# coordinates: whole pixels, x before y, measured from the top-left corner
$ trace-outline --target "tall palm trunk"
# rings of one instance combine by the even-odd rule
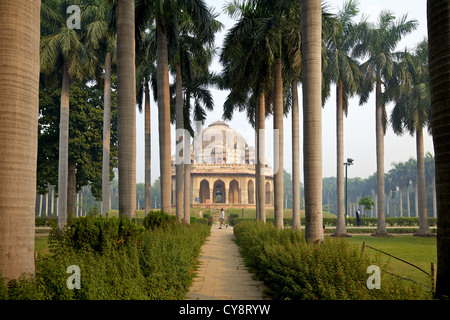
[[[67,213],[68,217],[75,217],[76,204],[76,163],[73,159],[68,161],[68,166],[67,195]]]
[[[161,209],[163,212],[170,213],[171,209],[171,157],[170,122],[170,97],[169,86],[168,63],[168,52],[167,48],[166,35],[161,21],[158,21],[156,29],[157,31],[157,75],[158,97],[158,110],[159,134],[160,156],[160,167],[161,199]]]
[[[184,144],[184,154],[183,152],[184,160],[184,224],[190,224],[190,217],[191,195],[191,137],[189,131],[184,130],[184,136],[183,140]],[[185,95],[186,110],[190,110],[190,93],[187,91]]]
[[[22,273],[29,274],[34,274],[34,240],[36,189],[36,176],[39,88],[39,60],[40,0],[20,0],[16,1],[0,1],[0,63],[1,67],[0,82],[0,221],[0,272],[6,281],[19,277]]]
[[[149,85],[147,80],[145,86],[145,104],[144,108],[145,118],[145,175],[145,214],[148,214],[151,209],[151,119],[150,102],[150,98]]]
[[[135,216],[136,206],[136,118],[135,101],[136,97],[135,92],[135,45],[134,12],[134,0],[118,0],[117,5],[117,78],[118,90],[117,94],[118,108],[118,138],[119,194],[119,214],[124,215],[131,219]]]
[[[177,128],[176,141],[177,145],[184,148],[183,139],[183,134],[180,134],[184,128],[183,119],[183,103],[182,80],[181,67],[179,62],[177,62],[176,69],[176,130]],[[181,159],[177,149],[176,157],[175,162],[176,160],[175,168],[176,166],[176,190],[175,194],[176,210],[176,214],[177,217],[181,222],[183,214],[184,194],[184,181],[183,183],[184,175],[184,160],[184,152],[187,152],[187,150],[183,150],[183,156]]]
[[[257,166],[255,183],[257,192],[257,197],[258,219],[263,222],[266,222],[265,197],[265,130],[265,97],[264,93],[260,93],[258,104],[257,107],[256,120],[257,156]]]
[[[69,128],[69,85],[70,79],[68,71],[68,67],[66,63],[64,63],[62,71],[62,83],[60,107],[60,122],[59,145],[58,181],[58,224],[61,229],[67,223],[67,201],[68,197],[67,193],[68,189],[68,150]]]
[[[450,84],[448,80],[450,76],[450,5],[448,0],[428,0],[427,7],[429,50],[429,61],[431,108],[431,113],[435,159],[435,168],[438,224],[437,231],[437,278],[436,293],[437,297],[450,296],[450,253],[448,249],[450,245],[450,168],[448,160],[450,156]]]
[[[430,233],[427,214],[426,189],[425,172],[424,144],[423,141],[423,131],[422,126],[416,130],[417,159],[417,169],[418,191],[419,221],[419,235],[429,235]]]
[[[387,235],[386,223],[385,220],[384,191],[385,187],[384,178],[384,139],[383,116],[383,110],[384,106],[381,100],[381,82],[377,80],[376,87],[376,145],[377,167],[377,195],[378,201],[376,202],[377,210],[377,228],[376,235]]]
[[[292,163],[293,167],[292,172],[292,190],[293,196],[292,219],[292,227],[294,230],[298,230],[301,228],[300,215],[300,171],[299,130],[299,115],[298,92],[298,84],[297,80],[293,80],[292,83]]]
[[[283,188],[284,190],[283,181],[284,170],[283,163],[283,96],[282,73],[281,59],[277,59],[275,62],[275,70],[274,83],[275,87],[274,94],[274,132],[278,132],[278,139],[274,138],[274,157],[276,170],[274,174],[274,205],[275,225],[279,228],[283,228]]]
[[[184,160],[185,158],[184,165],[184,224],[190,224],[190,216],[191,194],[190,176],[191,170],[191,162],[190,139],[190,134],[186,129],[184,132],[184,152],[188,152],[188,155],[184,154],[185,155]]]
[[[337,156],[337,210],[336,233],[338,235],[342,235],[346,233],[345,219],[346,215],[345,191],[344,170],[344,154],[343,123],[343,102],[344,86],[341,80],[337,85],[336,121],[336,134]]]
[[[321,50],[322,46],[321,35],[322,26],[321,19],[321,0],[302,0],[301,4],[302,18],[302,45],[303,95],[304,167],[304,180],[305,186],[304,190],[305,208],[305,236],[308,241],[315,242],[323,240],[322,197],[322,125],[321,114],[322,110],[321,93]]]
[[[104,108],[103,131],[103,147],[102,170],[102,202],[101,213],[105,216],[110,209],[109,203],[110,193],[109,179],[110,163],[110,133],[111,111],[111,56],[110,52],[107,52],[105,58],[105,68],[104,91]]]

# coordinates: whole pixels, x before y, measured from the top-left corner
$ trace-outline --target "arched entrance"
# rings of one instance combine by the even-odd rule
[[[271,203],[271,192],[270,183],[268,182],[266,182],[265,187],[265,203],[270,205]]]
[[[200,186],[199,196],[201,204],[202,203],[206,203],[206,199],[210,199],[210,191],[209,182],[205,179],[201,181]]]
[[[239,203],[239,185],[237,181],[236,180],[232,180],[230,183],[229,192],[229,199],[228,203],[235,204]]]
[[[214,183],[213,192],[213,203],[223,203],[227,202],[225,200],[226,195],[225,184],[222,180],[218,180]]]
[[[248,183],[248,203],[250,204],[254,204],[254,184],[253,180],[249,180]]]

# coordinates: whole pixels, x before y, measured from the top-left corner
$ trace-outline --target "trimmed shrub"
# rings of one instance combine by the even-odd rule
[[[152,228],[146,229],[125,217],[109,219],[101,216],[89,216],[70,221],[65,229],[60,230],[56,227],[52,232],[51,256],[44,258],[38,257],[36,264],[36,274],[34,278],[22,277],[10,281],[5,286],[0,274],[0,298],[21,300],[25,299],[68,300],[76,299],[87,300],[143,299],[183,299],[191,283],[201,247],[210,232],[210,227],[204,224],[185,225],[178,223],[159,224],[162,227],[155,227],[156,223],[146,222]],[[81,289],[67,289],[67,281],[70,275],[66,271],[70,265],[77,265],[81,271]],[[164,217],[159,221],[166,221]]]
[[[177,221],[177,217],[173,215],[168,215],[167,213],[160,211],[150,211],[146,216],[143,221],[143,223],[144,227],[148,230],[150,230],[162,227],[167,227],[176,223]]]
[[[368,278],[367,267],[373,264],[381,267],[383,271],[385,266],[378,260],[370,260],[367,256],[361,257],[360,253],[343,238],[336,238],[326,237],[324,243],[320,244],[309,243],[305,240],[304,233],[290,229],[277,229],[273,224],[246,221],[242,221],[235,225],[234,230],[237,243],[241,249],[247,263],[271,290],[274,299],[343,300],[382,299],[420,299],[429,298],[425,292],[416,287],[410,287],[398,279],[382,273],[381,278],[382,286],[380,290],[367,290],[366,282]]]

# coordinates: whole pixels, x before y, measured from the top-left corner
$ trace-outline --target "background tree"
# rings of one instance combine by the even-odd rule
[[[382,85],[385,85],[393,77],[394,66],[393,51],[400,40],[405,35],[416,29],[417,25],[417,20],[407,20],[407,14],[396,21],[393,13],[389,11],[382,11],[375,26],[366,22],[361,25],[360,32],[359,41],[353,49],[353,56],[359,58],[368,58],[361,66],[365,78],[360,88],[360,105],[366,103],[374,85],[375,86],[376,112],[376,146],[377,168],[377,213],[378,221],[376,235],[387,235],[385,219],[384,190],[384,137],[387,126],[387,117],[382,89]]]
[[[72,184],[69,189],[73,193],[69,196],[75,199],[75,195],[83,186],[90,185],[92,193],[97,200],[102,200],[102,179],[103,139],[102,135],[103,129],[103,89],[101,85],[89,86],[83,83],[73,84],[69,95],[72,108],[69,118],[69,138],[68,142],[69,148],[68,159],[75,164],[76,171],[72,172],[73,176],[69,180]],[[39,99],[40,116],[39,121],[39,128],[37,187],[41,193],[46,192],[48,185],[58,185],[57,171],[58,167],[59,108],[60,88],[41,88]],[[116,94],[115,91],[112,95],[112,118],[111,150],[110,154],[112,159],[117,156],[117,109]],[[109,175],[114,178],[114,163],[109,169]]]
[[[328,63],[327,70],[328,76],[336,85],[336,114],[337,168],[337,211],[336,234],[341,235],[346,234],[345,222],[344,183],[344,150],[343,127],[343,114],[348,115],[348,99],[353,96],[356,92],[362,76],[358,62],[351,57],[351,51],[356,41],[357,34],[355,24],[351,21],[358,13],[358,2],[351,0],[344,3],[343,8],[337,13],[337,26],[334,32],[331,33],[327,45]]]
[[[426,188],[425,179],[425,160],[423,140],[423,128],[428,127],[431,132],[430,113],[430,98],[428,68],[428,44],[426,40],[418,44],[414,54],[406,52],[401,53],[399,67],[401,71],[397,72],[399,78],[397,88],[395,95],[395,104],[391,116],[392,125],[395,133],[401,135],[404,131],[408,131],[412,136],[416,135],[417,163],[417,175],[418,215],[420,219],[419,230],[419,235],[429,235],[430,231],[427,219]]]
[[[60,0],[44,0],[42,3],[41,13],[42,17],[41,24],[40,63],[41,70],[46,76],[40,80],[57,82],[61,84],[60,121],[59,155],[58,174],[58,223],[61,228],[66,223],[67,215],[74,215],[74,199],[67,196],[68,188],[69,169],[73,170],[74,166],[73,162],[69,164],[68,156],[69,114],[69,89],[71,80],[77,81],[81,81],[88,75],[93,76],[95,72],[94,66],[97,62],[95,56],[88,53],[86,46],[86,29],[81,27],[81,30],[73,29],[66,24],[67,16],[66,11],[67,3]],[[75,1],[75,4],[83,7],[81,3]]]

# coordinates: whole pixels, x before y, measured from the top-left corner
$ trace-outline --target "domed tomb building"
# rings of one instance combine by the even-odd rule
[[[256,182],[255,178],[256,160],[255,147],[249,147],[244,137],[238,132],[222,121],[216,121],[200,132],[202,133],[195,136],[191,145],[191,206],[196,205],[218,207],[256,207]],[[273,206],[273,174],[266,162],[265,169],[265,193],[266,206]],[[176,182],[175,156],[172,156],[172,205],[175,206]]]

